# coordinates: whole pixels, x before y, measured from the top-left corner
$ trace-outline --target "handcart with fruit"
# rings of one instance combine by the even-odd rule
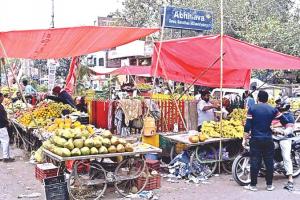
[[[132,149],[128,151],[112,153],[107,152],[103,154],[87,155],[64,157],[58,155],[48,150],[44,149],[44,155],[49,158],[58,162],[64,167],[66,161],[74,161],[68,180],[68,188],[70,196],[74,199],[100,199],[109,185],[113,185],[119,194],[125,196],[143,191],[147,184],[149,175],[147,166],[144,157],[145,154],[154,153],[161,153],[161,149],[142,143],[132,144]],[[121,158],[121,162],[113,162],[111,161],[117,158]]]
[[[216,170],[219,162],[220,163],[224,171],[231,174],[231,168],[232,162],[237,155],[240,151],[241,147],[241,140],[236,138],[220,138],[222,137],[214,138],[205,138],[205,140],[196,141],[198,142],[193,141],[193,137],[198,137],[187,133],[177,134],[179,133],[170,133],[168,134],[163,134],[161,135],[171,142],[172,144],[170,155],[171,161],[180,151],[185,150],[189,153],[190,157],[190,162],[191,170],[194,175],[199,175],[199,173],[207,177],[211,176]],[[196,166],[198,166],[201,165],[204,170],[200,172]],[[221,149],[221,151],[218,150]]]

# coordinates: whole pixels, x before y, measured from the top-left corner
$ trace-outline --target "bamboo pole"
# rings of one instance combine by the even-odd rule
[[[6,60],[5,62],[7,63],[14,79],[17,80],[17,79],[13,71],[9,62],[7,58],[7,56],[8,58],[7,53],[3,44],[0,38],[0,45],[3,53],[5,57],[4,59]],[[27,108],[29,108],[28,104],[26,100],[23,92],[19,82],[17,81],[16,80],[18,88],[22,96],[22,100],[23,99],[25,103]]]
[[[223,29],[224,23],[224,17],[223,8],[223,0],[220,0],[220,18],[221,16],[220,23],[221,28],[220,33],[220,101],[221,99],[220,106],[221,110],[220,119],[220,135],[219,150],[219,173],[221,172],[221,168],[222,150],[222,144],[223,130],[222,125],[223,115],[222,111],[223,103],[222,101],[223,97],[223,43],[224,27]]]
[[[17,80],[17,79],[9,62],[7,58],[8,58],[8,56],[5,48],[0,38],[0,45],[3,53],[5,57],[4,60],[5,58],[6,62],[8,65],[14,79]],[[21,94],[22,98],[25,103],[27,110],[29,107],[25,97],[19,82],[17,81],[16,81],[18,88]],[[37,123],[33,115],[31,115],[31,117],[35,125],[37,126]]]

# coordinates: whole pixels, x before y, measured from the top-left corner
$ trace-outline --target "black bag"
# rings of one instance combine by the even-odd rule
[[[142,129],[143,127],[143,118],[141,117],[139,117],[133,120],[132,121],[132,127],[138,129]]]

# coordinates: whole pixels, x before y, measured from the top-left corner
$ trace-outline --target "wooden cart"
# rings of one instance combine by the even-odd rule
[[[173,144],[171,150],[170,155],[171,161],[177,154],[175,146],[177,144],[185,144],[185,149],[189,152],[190,156],[190,163],[191,169],[193,174],[198,175],[200,174],[208,177],[212,175],[216,170],[219,162],[221,164],[223,169],[228,173],[231,173],[231,166],[234,159],[239,153],[242,148],[240,139],[230,138],[210,138],[203,142],[193,143],[189,142],[189,134],[161,134],[161,136],[165,137]],[[223,151],[221,151],[221,156],[219,156],[219,148],[228,150],[228,155],[226,156],[223,155]],[[202,165],[202,172],[196,170],[196,165]]]
[[[126,196],[131,193],[138,193],[142,191],[147,184],[148,178],[148,169],[143,155],[150,153],[161,153],[161,149],[142,143],[141,143],[134,147],[134,152],[115,153],[70,157],[61,157],[47,150],[43,150],[46,156],[58,162],[63,166],[65,166],[65,162],[71,160],[75,161],[68,180],[68,188],[70,196],[74,199],[100,199],[104,193],[108,185],[114,185],[118,193],[124,196]],[[114,162],[106,162],[107,158],[114,158],[122,155],[123,159],[120,163]]]

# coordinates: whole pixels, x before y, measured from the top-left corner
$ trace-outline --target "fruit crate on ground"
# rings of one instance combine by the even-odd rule
[[[160,161],[158,160],[148,160],[147,158],[146,162],[147,166],[150,171],[155,170],[155,171],[160,172]]]
[[[144,190],[148,190],[146,191],[157,189],[161,187],[161,179],[160,175],[155,175],[157,176],[153,176],[149,177],[147,184],[144,189]],[[146,180],[146,178],[144,177],[139,177],[137,180],[137,188],[140,189],[141,189],[144,184]]]
[[[37,164],[35,168],[35,176],[37,180],[43,181],[43,179],[55,176],[57,176],[58,170],[58,166],[57,168],[54,164],[50,163],[46,163],[42,164]]]

